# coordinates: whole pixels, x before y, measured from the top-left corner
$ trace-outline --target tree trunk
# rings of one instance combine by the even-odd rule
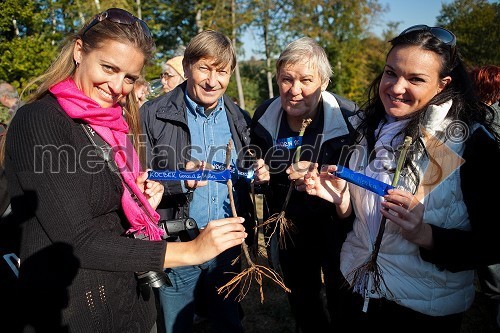
[[[267,9],[264,14],[265,15],[264,26],[263,25],[264,33],[265,54],[266,60],[266,69],[268,88],[269,94],[269,98],[273,98],[274,96],[272,82],[271,60],[271,56],[269,36],[269,30],[268,32],[270,19],[269,17],[270,1],[268,0],[267,3]]]
[[[195,20],[197,29],[197,33],[201,33],[199,32],[203,31],[203,25],[201,21],[202,13],[201,7],[196,10],[196,15]]]
[[[239,106],[243,109],[245,109],[245,103],[243,90],[241,80],[239,68],[239,62],[236,62],[235,73],[235,77],[237,86],[238,96],[238,102]],[[232,38],[233,46],[235,50],[236,54],[237,47],[236,40],[236,7],[235,0],[231,0],[231,9],[232,31]]]
[[[136,0],[137,10],[137,17],[142,20],[142,13],[141,4],[141,0]]]

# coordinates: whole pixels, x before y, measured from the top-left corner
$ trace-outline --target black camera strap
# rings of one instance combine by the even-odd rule
[[[180,204],[178,216],[180,218],[189,218],[189,212],[190,204],[192,200],[194,191],[193,189],[189,189],[185,194],[186,197],[186,201],[181,205]]]
[[[156,224],[154,219],[140,201],[128,184],[125,182],[113,157],[112,150],[109,144],[102,139],[88,124],[81,124],[82,127],[86,135],[94,147],[97,154],[105,160],[107,165],[111,171],[118,174],[126,189],[136,203],[144,212],[153,223]],[[165,272],[148,271],[146,272],[136,272],[136,276],[138,283],[138,288],[145,299],[149,299],[151,296],[151,288],[160,288],[162,285],[173,286],[168,276]]]
[[[96,153],[105,160],[107,165],[111,171],[119,175],[123,183],[134,200],[150,219],[154,224],[154,219],[146,208],[142,204],[128,184],[125,182],[113,157],[112,150],[108,143],[103,140],[88,124],[81,124],[82,127],[86,135],[92,144],[96,149]],[[185,195],[185,201],[179,204],[177,208],[178,209],[177,218],[184,219],[189,218],[189,207],[192,200],[194,190],[189,190],[182,195]]]
[[[111,171],[117,174],[120,178],[125,187],[133,199],[136,203],[143,211],[150,220],[155,224],[155,220],[144,206],[136,195],[127,183],[125,182],[113,157],[112,150],[109,144],[102,139],[100,135],[93,130],[88,124],[81,124],[82,128],[92,144],[96,149],[96,153],[105,160],[107,165]]]

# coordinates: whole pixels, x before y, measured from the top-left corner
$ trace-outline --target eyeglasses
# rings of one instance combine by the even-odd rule
[[[414,31],[428,31],[436,38],[444,44],[449,46],[450,50],[451,58],[453,59],[455,53],[456,43],[456,36],[450,31],[444,28],[438,27],[430,27],[426,25],[416,25],[408,28],[401,32],[400,35],[401,36]]]
[[[165,79],[167,80],[172,78],[178,76],[177,74],[171,74],[167,72],[165,72],[161,74],[160,77],[161,79]]]
[[[1,95],[2,96],[6,96],[4,97],[15,99],[19,99],[19,95],[17,91],[8,91]]]
[[[139,19],[125,10],[117,8],[111,8],[97,15],[87,26],[83,31],[81,35],[82,38],[90,29],[100,22],[109,19],[111,22],[128,25],[133,25],[137,22],[139,22],[142,28],[143,32],[147,38],[152,38],[151,33],[147,25],[144,21]]]

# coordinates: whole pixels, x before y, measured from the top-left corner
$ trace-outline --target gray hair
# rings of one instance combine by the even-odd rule
[[[332,68],[325,51],[318,43],[311,38],[307,37],[302,37],[288,44],[279,57],[276,63],[277,75],[283,67],[303,62],[305,59],[309,60],[312,65],[317,68],[322,82],[323,84],[329,82],[330,78],[333,74]]]

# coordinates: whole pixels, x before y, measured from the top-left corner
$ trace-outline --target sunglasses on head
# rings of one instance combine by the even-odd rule
[[[151,33],[147,25],[144,21],[139,19],[130,13],[122,9],[116,8],[111,8],[97,15],[87,26],[83,31],[81,35],[82,38],[89,30],[97,24],[107,19],[111,21],[111,22],[128,25],[132,25],[139,21],[142,28],[143,32],[148,38],[152,38]]]
[[[418,31],[425,31],[429,32],[436,38],[444,44],[450,47],[451,58],[455,55],[456,40],[456,36],[450,31],[444,28],[438,27],[430,27],[426,25],[416,25],[406,29],[400,33],[400,36],[404,35],[411,32]]]

